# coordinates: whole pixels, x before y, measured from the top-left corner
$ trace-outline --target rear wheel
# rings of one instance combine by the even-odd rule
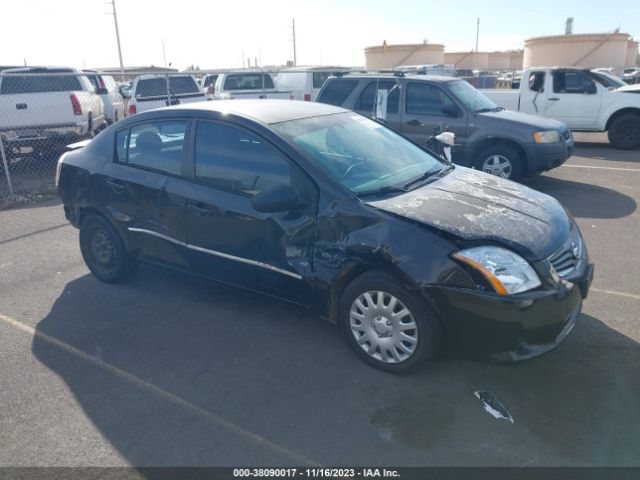
[[[137,263],[128,253],[120,236],[113,226],[102,216],[95,214],[90,214],[82,223],[80,230],[80,245],[83,258],[88,267],[94,275],[102,281],[109,283],[116,283],[127,279],[134,273]]]
[[[426,306],[423,301],[404,289],[394,277],[384,272],[372,271],[364,274],[352,282],[345,291],[341,301],[340,312],[340,323],[347,340],[356,353],[365,361],[377,368],[394,373],[403,373],[413,370],[426,360],[437,355],[441,338],[439,326],[434,316]]]
[[[523,175],[523,160],[520,153],[513,147],[506,145],[495,145],[484,150],[479,154],[475,165],[476,169],[504,178],[517,181],[521,179]]]
[[[635,149],[640,147],[640,115],[634,114],[624,114],[615,119],[610,126],[608,132],[608,138],[610,142],[615,148],[627,150]]]

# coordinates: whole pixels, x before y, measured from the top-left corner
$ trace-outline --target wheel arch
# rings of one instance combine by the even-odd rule
[[[605,131],[608,131],[612,123],[618,118],[623,115],[628,114],[634,114],[640,117],[640,108],[636,107],[626,107],[628,108],[623,108],[616,111],[610,115],[606,123],[605,127]]]

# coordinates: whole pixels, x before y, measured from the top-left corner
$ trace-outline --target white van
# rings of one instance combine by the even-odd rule
[[[105,115],[106,119],[109,124],[116,122],[125,117],[125,110],[123,98],[115,81],[112,76],[101,74],[93,70],[84,70],[99,96],[103,102]]]
[[[277,88],[281,90],[288,90],[293,92],[294,100],[315,101],[319,91],[322,86],[329,77],[343,74],[348,72],[348,69],[337,67],[296,67],[279,72],[275,78]]]

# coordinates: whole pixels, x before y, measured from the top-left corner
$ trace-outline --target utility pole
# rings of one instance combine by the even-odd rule
[[[120,70],[121,76],[121,81],[125,80],[124,79],[124,71],[122,55],[118,24],[116,10],[115,0],[110,0],[112,7],[112,14],[114,18],[115,27],[117,43],[119,59]]]
[[[293,45],[293,66],[297,66],[296,42],[295,22],[295,19],[292,20],[292,25]]]
[[[478,17],[477,22],[476,40],[475,52],[477,53],[478,51],[478,46],[479,32],[479,28],[480,20]]]

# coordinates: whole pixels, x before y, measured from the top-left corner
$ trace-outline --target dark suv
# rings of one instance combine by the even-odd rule
[[[456,138],[451,157],[455,163],[475,168],[516,181],[523,176],[552,169],[564,163],[573,152],[573,139],[570,131],[563,122],[505,110],[499,107],[464,80],[442,76],[387,74],[353,74],[328,79],[319,93],[317,101],[347,108],[374,118],[377,91],[386,90],[388,94],[385,124],[423,146],[431,136],[446,130],[455,132]]]

